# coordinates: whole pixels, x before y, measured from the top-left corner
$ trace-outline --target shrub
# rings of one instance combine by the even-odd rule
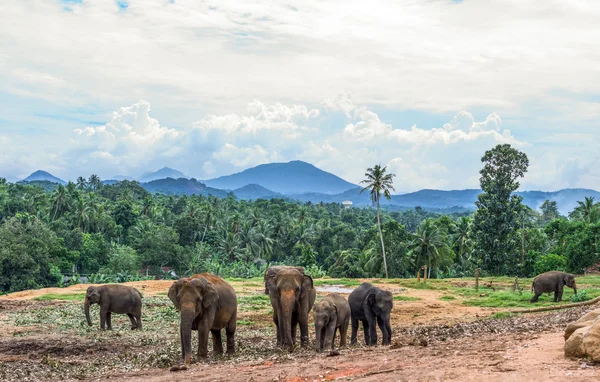
[[[567,259],[562,256],[554,254],[548,254],[539,257],[534,265],[534,270],[536,274],[540,274],[546,272],[555,270],[564,271],[567,266]]]
[[[585,290],[581,290],[578,294],[575,294],[570,297],[570,301],[573,302],[581,302],[589,300],[590,298]]]

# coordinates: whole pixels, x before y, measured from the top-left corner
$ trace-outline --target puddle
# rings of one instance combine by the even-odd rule
[[[351,293],[354,289],[349,288],[345,287],[342,285],[326,285],[322,286],[317,286],[316,289],[319,292],[341,293],[347,293],[347,294]]]

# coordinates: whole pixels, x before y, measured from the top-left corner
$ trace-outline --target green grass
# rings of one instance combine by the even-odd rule
[[[449,301],[456,300],[456,297],[449,295],[444,295],[439,298],[439,300],[445,301]]]
[[[269,308],[271,307],[271,304],[269,295],[261,294],[252,294],[254,295],[242,296],[238,296],[238,306],[240,310],[247,311],[257,311]]]
[[[340,285],[348,287],[354,286],[358,286],[362,283],[356,279],[352,279],[342,278],[340,279],[322,279],[314,280],[314,285],[316,286],[333,285]]]
[[[418,283],[416,279],[397,279],[398,284],[401,286],[414,289],[418,289],[439,290],[448,289],[448,286],[444,285],[448,282],[444,280],[428,280],[426,283],[422,281]]]
[[[237,323],[237,325],[244,325],[242,326],[254,325],[255,323],[251,320],[238,320]]]
[[[550,297],[544,293],[535,304],[531,304],[529,301],[533,294],[525,291],[521,294],[506,290],[493,291],[488,289],[483,291],[480,287],[480,291],[478,294],[474,289],[460,288],[456,291],[461,295],[467,299],[462,303],[469,306],[504,308],[522,307],[527,308],[537,306],[543,306],[554,305],[552,293]],[[569,299],[572,294],[571,290],[565,290],[561,304],[566,304],[570,303]],[[591,289],[586,292],[592,298],[600,296],[600,289]]]
[[[393,300],[398,301],[416,301],[421,300],[420,298],[416,297],[406,296],[398,295],[393,297]]]
[[[498,312],[489,317],[492,319],[504,319],[512,317],[516,315],[516,314],[508,312]]]
[[[60,294],[53,293],[49,293],[47,294],[41,295],[37,297],[33,298],[33,300],[40,301],[65,300],[63,301],[83,301],[85,298],[85,293]]]

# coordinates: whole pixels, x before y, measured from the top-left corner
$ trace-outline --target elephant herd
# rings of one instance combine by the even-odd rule
[[[315,305],[316,291],[311,277],[305,273],[303,267],[283,266],[272,266],[264,272],[265,294],[269,295],[273,311],[273,320],[276,327],[277,345],[293,351],[296,344],[297,326],[300,325],[300,340],[303,347],[309,344],[308,316],[312,309],[315,329],[316,350],[320,352],[334,348],[336,333],[340,335],[340,346],[345,346],[348,326],[352,322],[351,345],[356,343],[360,320],[363,327],[365,345],[377,345],[377,327],[381,330],[383,346],[391,344],[390,314],[393,307],[392,294],[368,283],[363,283],[349,294],[348,300],[336,293],[329,294]],[[237,312],[237,300],[235,290],[222,278],[208,273],[204,273],[174,281],[168,292],[168,296],[180,314],[181,365],[172,367],[172,371],[186,369],[192,361],[192,331],[198,331],[198,358],[206,358],[208,353],[208,333],[212,333],[213,355],[223,354],[221,330],[225,329],[227,345],[226,352],[232,355],[235,351],[235,337]],[[142,296],[136,288],[120,285],[103,285],[98,287],[92,286],[87,289],[84,306],[87,323],[92,325],[89,313],[90,304],[100,304],[101,329],[111,329],[111,313],[127,314],[131,321],[131,329],[142,328],[141,316]],[[531,302],[535,302],[542,293],[554,292],[554,302],[562,300],[563,288],[566,284],[577,292],[574,275],[556,271],[552,271],[537,276],[532,283],[533,296]]]
[[[336,333],[340,335],[340,346],[345,346],[348,326],[352,322],[351,344],[356,344],[360,320],[363,325],[365,344],[377,345],[377,325],[382,332],[382,345],[389,345],[391,341],[390,315],[393,305],[392,294],[364,282],[349,295],[348,300],[336,293],[329,294],[316,304],[316,290],[311,277],[305,273],[303,267],[274,266],[267,269],[264,274],[265,294],[269,295],[272,307],[278,345],[293,351],[296,344],[297,325],[300,325],[300,341],[303,347],[309,344],[308,315],[312,309],[315,326],[316,348],[319,352],[334,348]],[[234,288],[221,278],[207,272],[174,281],[168,292],[168,296],[180,314],[181,365],[172,367],[172,371],[186,369],[192,361],[192,330],[198,331],[198,358],[206,358],[208,353],[208,333],[212,333],[213,355],[221,355],[223,351],[221,330],[225,329],[227,345],[226,354],[234,354],[237,308],[237,300]],[[92,325],[89,314],[90,304],[100,304],[101,329],[111,329],[111,313],[127,314],[131,321],[131,329],[141,329],[141,294],[136,288],[120,285],[105,285],[97,287],[89,286],[84,303],[87,324]]]

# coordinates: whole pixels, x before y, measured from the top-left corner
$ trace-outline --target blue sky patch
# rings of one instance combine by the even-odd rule
[[[120,10],[124,10],[128,8],[129,6],[128,2],[127,1],[117,0],[116,3],[118,6]]]

